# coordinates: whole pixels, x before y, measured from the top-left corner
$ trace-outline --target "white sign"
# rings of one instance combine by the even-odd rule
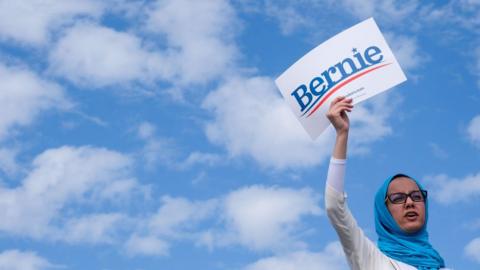
[[[358,103],[405,81],[405,76],[374,20],[370,18],[340,33],[321,44],[306,54],[289,68],[280,76],[275,81],[283,96],[297,117],[312,139],[317,138],[328,126],[330,122],[325,116],[332,100],[338,96],[346,96],[353,99],[353,104]]]

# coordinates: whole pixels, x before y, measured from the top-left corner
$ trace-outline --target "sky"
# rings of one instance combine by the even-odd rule
[[[0,270],[88,269],[111,270],[193,269],[226,270],[301,270],[348,269],[339,241],[325,214],[323,197],[327,170],[335,135],[331,126],[317,140],[311,140],[280,95],[273,81],[299,58],[335,34],[373,16],[408,78],[406,82],[355,106],[352,114],[345,187],[350,207],[358,223],[372,241],[378,240],[374,229],[373,200],[376,190],[387,177],[401,171],[417,179],[428,189],[430,203],[428,227],[431,242],[452,269],[480,269],[480,29],[480,1],[307,0],[296,1],[250,0],[144,0],[28,0],[22,1],[0,0]]]

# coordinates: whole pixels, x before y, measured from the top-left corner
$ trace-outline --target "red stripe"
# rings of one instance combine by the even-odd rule
[[[329,91],[329,93],[323,97],[323,98],[307,116],[308,117],[312,115],[331,95],[347,84],[358,78],[371,72],[375,70],[386,66],[391,64],[393,63],[387,63],[365,71],[352,77],[336,86],[336,87]]]

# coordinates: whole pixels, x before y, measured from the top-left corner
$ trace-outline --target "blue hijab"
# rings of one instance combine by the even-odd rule
[[[378,236],[378,247],[383,253],[389,257],[416,267],[421,270],[428,269],[438,269],[444,267],[444,261],[437,251],[433,248],[429,242],[426,228],[428,217],[428,200],[425,201],[425,224],[420,230],[414,233],[407,233],[400,228],[390,213],[386,205],[385,200],[389,184],[396,176],[392,176],[386,180],[377,192],[375,198],[375,225]],[[415,180],[409,177],[411,179],[416,182],[419,188],[423,189],[421,185]]]

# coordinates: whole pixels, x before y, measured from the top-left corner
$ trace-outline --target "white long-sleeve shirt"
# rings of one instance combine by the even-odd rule
[[[331,158],[325,191],[325,205],[328,216],[339,237],[348,262],[352,270],[416,270],[417,268],[394,259],[390,258],[380,251],[376,245],[370,239],[365,236],[363,231],[357,224],[346,203],[346,197],[344,194],[344,181],[346,160]]]

